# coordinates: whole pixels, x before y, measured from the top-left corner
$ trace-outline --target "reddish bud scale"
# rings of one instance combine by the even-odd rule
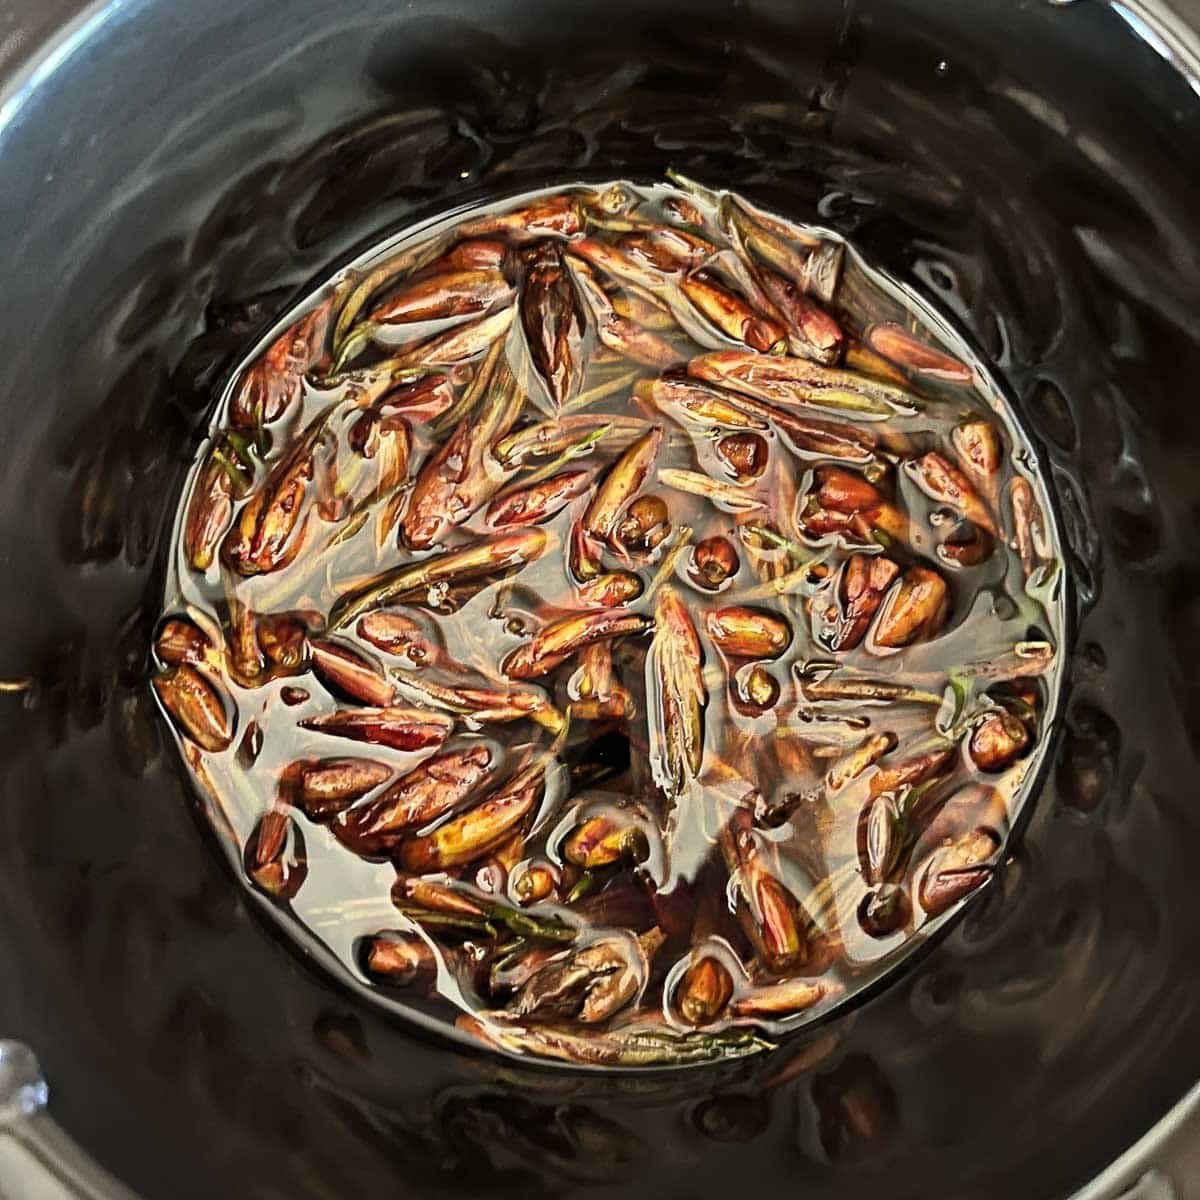
[[[512,652],[504,661],[502,668],[504,674],[513,679],[533,678],[547,673],[587,646],[603,640],[645,632],[653,624],[648,617],[616,608],[568,616],[550,624],[525,645]]]
[[[244,374],[230,405],[230,420],[235,428],[257,428],[277,421],[299,401],[303,391],[303,377],[324,353],[333,301],[332,296],[287,329]]]
[[[335,837],[357,852],[371,857],[393,852],[406,833],[434,820],[459,806],[482,782],[491,763],[491,755],[486,747],[477,745],[466,749],[446,752],[429,759],[396,781],[374,801],[347,810],[332,827]]]
[[[427,633],[420,622],[400,612],[389,610],[382,610],[365,615],[357,625],[358,636],[376,648],[393,655],[405,658],[414,666],[426,665],[439,658],[439,647]]]
[[[387,782],[393,776],[393,768],[384,763],[361,758],[330,758],[295,764],[289,771],[295,782],[295,790],[298,802],[308,816],[315,820],[323,820],[334,816],[371,791]]]
[[[415,751],[440,746],[445,740],[453,726],[451,718],[430,711],[399,706],[340,711],[302,721],[302,727],[317,732],[372,744],[384,745],[400,751]]]
[[[639,576],[631,572],[620,571],[598,576],[579,586],[577,592],[579,600],[584,606],[617,607],[633,602],[643,593],[643,584]]]
[[[417,872],[449,869],[467,864],[485,856],[505,841],[533,810],[542,793],[543,783],[540,773],[531,780],[525,772],[469,811],[444,823],[431,833],[414,837],[402,844],[399,851],[399,861],[405,869]]]
[[[348,646],[329,641],[312,641],[311,646],[312,669],[319,679],[332,689],[364,704],[383,708],[390,704],[395,695],[395,688],[383,677],[378,668],[359,652]]]
[[[918,373],[956,383],[968,384],[972,382],[973,374],[970,368],[958,359],[927,344],[898,324],[888,322],[875,325],[868,332],[867,343],[870,348],[897,365]]]
[[[888,594],[882,606],[875,624],[873,638],[875,645],[886,648],[898,648],[935,636],[940,629],[947,615],[949,603],[948,590],[945,582],[934,570],[924,567],[914,567],[909,569]]]
[[[731,606],[710,612],[705,619],[705,628],[712,640],[722,652],[732,657],[753,658],[776,658],[785,651],[791,640],[792,632],[786,621],[768,611],[738,606]]]
[[[512,298],[512,289],[500,271],[466,270],[422,279],[405,284],[400,290],[373,308],[369,320],[382,324],[433,320],[481,313]]]
[[[709,1025],[721,1016],[733,993],[733,980],[728,970],[720,960],[711,956],[706,956],[693,963],[680,981],[676,994],[676,1005],[681,1016],[689,1025],[700,1026]]]
[[[683,280],[682,290],[694,306],[726,335],[761,352],[776,350],[786,343],[786,330],[776,319],[758,314],[745,299],[704,275],[692,275]]]
[[[559,409],[579,391],[584,366],[581,354],[583,330],[576,302],[575,291],[565,269],[559,248],[550,241],[538,244],[526,253],[527,269],[520,306],[522,324],[532,361],[548,392],[555,409]]]
[[[152,686],[177,728],[200,748],[213,753],[226,750],[233,740],[234,726],[230,703],[217,684],[190,665],[185,664],[170,669],[152,679]]]
[[[576,470],[562,473],[544,481],[498,496],[488,507],[485,519],[489,527],[497,529],[540,523],[553,516],[572,500],[586,493],[591,485],[593,473],[587,470]]]

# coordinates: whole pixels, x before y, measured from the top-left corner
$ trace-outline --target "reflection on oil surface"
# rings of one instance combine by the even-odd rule
[[[623,181],[534,192],[438,218],[354,262],[283,318],[234,373],[181,496],[151,680],[217,840],[290,937],[377,1003],[510,1054],[602,1067],[669,1067],[758,1053],[876,989],[992,879],[1026,810],[1056,718],[1066,590],[1050,505],[1031,445],[986,368],[932,310],[828,233],[757,210],[741,197],[680,178],[651,188]]]

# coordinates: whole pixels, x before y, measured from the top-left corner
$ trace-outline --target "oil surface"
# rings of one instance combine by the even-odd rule
[[[744,1054],[835,1011],[893,971],[991,878],[1038,774],[1057,703],[1065,598],[1057,531],[1042,515],[1019,535],[1016,489],[1032,487],[1037,512],[1052,511],[1033,451],[990,371],[938,313],[831,235],[811,225],[788,225],[791,254],[839,264],[809,287],[824,294],[840,329],[828,352],[791,333],[801,352],[850,369],[848,390],[778,407],[702,383],[735,345],[756,372],[790,360],[778,319],[748,333],[782,357],[755,355],[704,318],[679,286],[723,269],[745,290],[769,276],[728,225],[757,211],[729,195],[622,183],[525,194],[438,218],[367,253],[287,314],[233,374],[183,496],[163,615],[206,641],[197,667],[236,708],[221,748],[179,741],[220,840],[287,930],[380,1003],[448,1028],[462,1012],[499,1049],[587,1061],[544,1041],[588,995],[543,997],[564,962],[606,947],[637,976],[637,996],[605,1015],[598,1043],[650,1025],[679,1040],[635,1061],[650,1066]],[[528,333],[516,317],[458,359],[438,358],[439,338],[493,325],[515,302],[499,271],[464,273],[444,256],[498,252],[511,276],[550,256],[581,315],[590,293],[640,318],[635,342],[601,343],[595,313],[576,352],[582,372],[560,411],[530,363]],[[569,471],[586,476],[571,496],[514,535],[534,546],[515,563],[372,600],[371,587],[413,564],[515,537],[498,519],[514,492]],[[452,862],[412,860],[537,756],[550,755],[543,789],[530,815]],[[657,505],[654,525],[582,552],[592,498],[642,446],[652,446],[644,480],[621,496],[614,531],[644,504]],[[393,704],[458,726],[416,750],[374,732],[323,725],[353,716],[356,706]],[[490,289],[483,314],[384,321],[428,277]],[[553,657],[524,676],[511,666],[549,628],[613,618],[631,625],[624,636]],[[384,824],[400,789],[438,763],[468,785],[405,823]],[[440,453],[494,421],[476,477],[437,487]],[[697,963],[721,974],[732,992],[704,1020],[686,1020],[679,1009]],[[888,616],[917,578],[949,590],[913,630],[889,638]],[[685,735],[673,691],[696,681],[696,761],[672,762],[670,744]],[[1001,441],[977,488],[958,438],[981,423]],[[570,197],[570,230],[487,233]],[[365,458],[355,432],[390,420],[404,443],[400,469],[384,466],[384,441]],[[256,551],[260,497],[287,495],[285,532]],[[307,797],[309,774],[336,769],[368,776],[339,798]],[[699,255],[686,274],[641,267],[628,254],[663,256],[655,237]],[[1030,740],[993,763],[975,757],[987,722]],[[851,573],[888,569],[862,619],[848,605]],[[764,649],[720,640],[721,613],[778,637]],[[367,677],[365,694],[322,665],[327,654],[350,654]],[[588,589],[596,578],[629,587],[607,616]],[[487,715],[515,694],[539,706],[531,719]],[[719,543],[733,561],[709,580],[698,552]],[[379,966],[398,950],[432,960],[429,972]],[[743,474],[721,457],[730,445],[756,451]],[[260,863],[257,848],[271,822],[287,833]],[[431,911],[408,897],[423,878],[437,887]],[[160,634],[164,692],[179,662]],[[670,400],[681,388],[689,400],[734,410],[693,412]],[[839,512],[839,487],[876,495]],[[676,635],[692,661],[664,668]],[[492,700],[462,707],[467,688],[486,689]],[[221,527],[207,519],[215,478]],[[429,411],[431,384],[452,416]],[[293,395],[264,413],[288,378]],[[538,871],[542,894],[523,894]],[[797,995],[773,1001],[790,979]]]

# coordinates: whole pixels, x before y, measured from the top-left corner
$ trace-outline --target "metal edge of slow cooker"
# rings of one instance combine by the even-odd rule
[[[18,1041],[0,1040],[0,1196],[57,1200],[138,1200],[135,1194],[84,1152],[47,1112],[50,1089],[33,1050]],[[1200,1197],[1200,1082],[1196,1083],[1153,1127],[1068,1200],[1189,1200]],[[24,93],[68,58],[73,48],[83,43],[94,22],[103,18],[111,0],[0,0],[0,125],[10,119]],[[1101,0],[1111,5],[1135,32],[1188,78],[1191,88],[1200,96],[1200,0]],[[1063,6],[1087,0],[1047,0]]]

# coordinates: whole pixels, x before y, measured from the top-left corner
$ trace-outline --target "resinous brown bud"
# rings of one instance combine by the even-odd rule
[[[155,650],[161,662],[168,666],[178,666],[184,664],[199,665],[210,661],[213,655],[213,647],[210,638],[193,622],[185,618],[168,618],[161,627],[155,642]]]
[[[990,875],[992,869],[988,864],[1000,846],[995,834],[989,829],[976,829],[961,836],[943,848],[934,851],[916,871],[918,899],[928,915],[935,916],[945,911],[984,883]]]
[[[881,938],[889,936],[905,926],[912,915],[907,891],[902,885],[886,883],[863,896],[859,906],[857,916],[861,928],[872,937]]]
[[[948,586],[938,573],[926,567],[912,567],[888,594],[877,619],[872,638],[877,647],[898,648],[934,637],[942,627],[949,609]]]
[[[398,779],[376,799],[345,811],[331,828],[338,840],[362,855],[377,856],[389,853],[399,845],[404,835],[439,818],[462,804],[483,781],[491,764],[491,753],[486,746],[476,745],[433,756]]]
[[[581,354],[583,331],[574,288],[565,268],[559,248],[552,242],[541,242],[526,252],[526,276],[521,298],[521,319],[532,360],[549,393],[554,409],[561,409],[579,390],[584,366]]]
[[[368,941],[364,956],[366,969],[371,975],[385,979],[390,983],[403,986],[413,983],[422,973],[432,973],[436,965],[433,952],[426,940],[418,934],[401,932],[380,933]]]
[[[766,440],[756,433],[748,432],[727,435],[717,443],[716,450],[718,455],[736,478],[743,480],[754,480],[760,477],[766,469],[769,452]]]
[[[586,493],[592,481],[592,471],[577,470],[562,473],[544,481],[498,496],[487,508],[486,521],[489,527],[498,529],[539,523],[553,516],[572,500]]]
[[[987,716],[973,729],[968,746],[971,760],[978,769],[987,773],[997,773],[1003,771],[1025,752],[1029,745],[1030,735],[1024,723],[1011,713],[1000,711]]]
[[[626,510],[625,514],[617,526],[614,541],[627,550],[648,552],[656,548],[666,537],[670,531],[669,514],[665,501],[657,495],[647,495],[634,500]]]
[[[255,630],[258,645],[267,660],[284,672],[300,671],[307,667],[310,657],[308,638],[309,632],[308,624],[298,615],[289,613],[263,615],[256,621]]]
[[[546,674],[588,645],[618,637],[645,632],[653,623],[648,617],[617,608],[611,608],[565,617],[546,626],[530,642],[514,651],[505,660],[501,669],[511,679],[527,679]]]
[[[900,569],[894,561],[883,555],[852,554],[846,561],[841,571],[838,586],[840,612],[829,633],[828,646],[835,651],[850,650],[857,646],[865,635],[888,590],[900,574]]]
[[[780,685],[773,675],[759,662],[747,666],[738,672],[735,681],[738,700],[743,707],[754,712],[761,712],[773,707],[778,703],[781,693]]]
[[[892,322],[874,324],[867,336],[867,344],[875,351],[894,363],[916,373],[957,383],[969,384],[973,378],[971,369],[958,359],[929,345],[900,325]]]
[[[505,842],[533,810],[543,793],[545,764],[535,764],[516,775],[474,807],[440,825],[431,832],[415,836],[400,846],[399,861],[405,869],[416,872],[444,870],[468,864],[484,857]]]
[[[202,749],[212,752],[224,751],[231,744],[235,730],[232,705],[220,686],[192,666],[185,663],[154,677],[152,685],[161,702],[180,731]]]
[[[358,623],[357,632],[359,637],[382,651],[407,660],[408,664],[413,667],[426,666],[437,660],[440,654],[440,646],[428,632],[422,623],[402,612],[391,610],[383,610],[366,614]]]
[[[994,424],[981,418],[964,421],[957,427],[950,438],[961,467],[990,506],[993,513],[997,513],[999,508],[1000,482],[1003,459],[1003,449],[999,434]]]
[[[676,1006],[680,1015],[687,1023],[698,1027],[710,1024],[720,1018],[733,993],[733,979],[727,967],[716,957],[708,955],[692,963],[679,983],[676,995]]]
[[[792,631],[784,619],[764,610],[740,606],[730,606],[709,612],[705,619],[705,628],[710,638],[722,652],[732,657],[745,658],[776,658],[786,650],[791,641]]]
[[[512,288],[499,270],[463,270],[425,278],[406,284],[372,309],[369,320],[379,324],[391,324],[434,320],[481,313],[512,298]]]
[[[530,863],[511,880],[511,890],[518,903],[525,905],[540,903],[556,893],[560,876],[557,868],[545,861],[536,861]]]
[[[331,818],[371,791],[387,782],[393,776],[393,768],[387,764],[369,759],[355,758],[330,758],[312,761],[302,761],[289,768],[288,774],[295,779],[296,795],[298,802],[308,816],[316,821]]]
[[[395,697],[395,687],[386,680],[376,665],[371,662],[359,651],[350,646],[333,641],[315,640],[311,643],[311,658],[313,671],[321,681],[335,691],[367,705],[385,708]]]
[[[585,606],[618,607],[631,603],[643,593],[644,586],[640,577],[632,572],[618,571],[604,574],[578,586],[577,591],[580,600]]]
[[[906,464],[906,468],[928,496],[957,510],[971,522],[994,536],[999,532],[994,517],[965,474],[946,458],[935,452],[929,452]]]
[[[730,1011],[737,1016],[768,1019],[773,1018],[785,1018],[807,1010],[823,1000],[831,989],[831,985],[821,982],[804,979],[791,979],[776,983],[754,988],[736,997],[730,1005]]]
[[[388,747],[403,751],[413,751],[441,746],[453,727],[453,718],[428,710],[403,706],[388,706],[376,708],[346,709],[301,721],[302,727],[330,735]]]
[[[256,887],[279,901],[288,901],[296,895],[306,878],[308,870],[304,839],[297,823],[283,810],[275,809],[265,814],[256,826],[246,844],[244,855],[245,869]]]
[[[588,871],[623,861],[642,862],[648,855],[647,835],[638,823],[615,816],[592,816],[571,833],[563,844],[563,856],[570,862]]]
[[[706,272],[686,276],[681,285],[683,292],[699,312],[730,338],[744,343],[757,351],[777,351],[786,347],[787,331],[775,318],[759,313],[743,298],[721,284]]]
[[[668,584],[659,591],[655,612],[655,631],[648,663],[657,687],[656,703],[650,706],[651,730],[651,765],[655,783],[672,797],[679,796],[699,773],[703,763],[705,690],[702,670],[703,652],[692,620],[679,594]]]
[[[717,590],[737,573],[740,565],[737,552],[732,542],[725,537],[714,536],[697,543],[693,550],[690,577],[701,586],[708,590]]]

